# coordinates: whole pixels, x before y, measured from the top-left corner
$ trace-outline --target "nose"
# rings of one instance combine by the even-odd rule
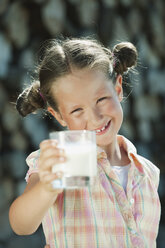
[[[97,108],[93,108],[89,110],[88,109],[88,114],[87,118],[88,122],[88,126],[93,129],[96,129],[102,124],[103,116],[99,109]]]

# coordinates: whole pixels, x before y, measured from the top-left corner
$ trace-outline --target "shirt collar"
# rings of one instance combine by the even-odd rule
[[[128,140],[128,139],[121,135],[117,135],[117,139],[119,144],[119,146],[123,146],[124,150],[126,151],[131,162],[132,164],[132,161],[141,174],[144,174],[144,172],[142,164],[140,158],[138,156],[137,151],[135,147],[132,143],[132,142]],[[98,161],[100,159],[107,159],[107,156],[105,152],[101,147],[97,146],[97,157]]]

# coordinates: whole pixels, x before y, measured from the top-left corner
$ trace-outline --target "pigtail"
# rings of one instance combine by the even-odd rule
[[[122,42],[114,46],[112,53],[113,55],[113,66],[114,70],[117,74],[121,74],[122,75],[123,73],[128,71],[128,69],[132,68],[137,65],[137,60],[138,54],[136,48],[132,43],[128,42]]]
[[[40,90],[40,82],[38,81],[34,81],[31,86],[25,89],[18,97],[16,103],[16,108],[20,114],[21,115],[24,117],[29,114],[34,112],[38,109],[40,109],[44,108],[46,103],[45,102],[44,96],[42,94]]]

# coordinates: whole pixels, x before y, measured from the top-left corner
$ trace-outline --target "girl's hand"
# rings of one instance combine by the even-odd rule
[[[49,245],[45,245],[45,247],[43,248],[50,248],[50,246]]]
[[[53,189],[52,182],[53,180],[61,178],[63,175],[61,171],[54,173],[52,173],[52,168],[55,164],[64,163],[66,160],[64,150],[57,147],[58,143],[56,140],[45,140],[40,143],[40,148],[39,167],[39,175],[41,183],[42,183],[46,190],[55,192],[58,194],[62,192],[64,190],[62,189]]]

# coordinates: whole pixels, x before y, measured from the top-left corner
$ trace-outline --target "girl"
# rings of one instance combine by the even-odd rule
[[[28,156],[27,161],[29,168],[26,178],[27,186],[24,193],[14,201],[10,208],[9,215],[11,225],[16,234],[25,235],[34,233],[42,222],[47,244],[52,248],[56,247],[109,248],[151,248],[156,247],[156,240],[160,216],[160,204],[157,191],[159,180],[159,169],[149,161],[137,154],[135,146],[127,139],[118,134],[123,118],[123,112],[120,103],[123,97],[122,82],[122,75],[137,64],[137,51],[133,44],[127,42],[123,42],[116,45],[112,52],[94,40],[86,39],[67,39],[63,41],[53,40],[47,49],[38,70],[39,76],[38,81],[33,82],[31,86],[23,91],[17,99],[17,108],[20,114],[24,116],[35,111],[40,108],[46,108],[56,119],[62,125],[71,130],[95,130],[98,149],[97,159],[98,163],[98,173],[96,182],[94,186],[80,189],[70,190],[53,189],[51,182],[55,179],[62,177],[62,172],[52,174],[52,165],[66,161],[65,152],[58,148],[57,142],[50,140],[44,140],[40,145],[40,150],[34,152]]]

